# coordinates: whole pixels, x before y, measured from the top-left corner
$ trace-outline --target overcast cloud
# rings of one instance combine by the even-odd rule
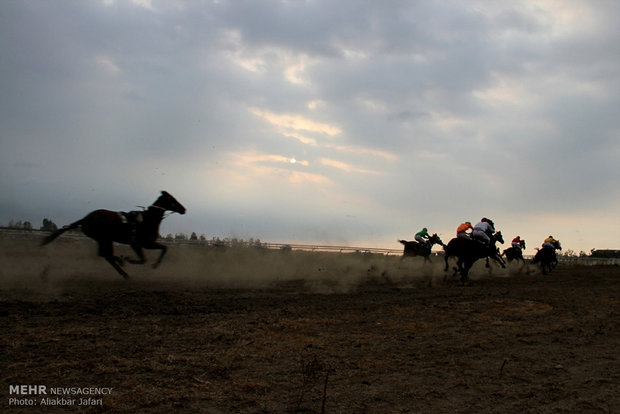
[[[396,238],[410,238],[424,226],[450,240],[458,223],[490,217],[509,240],[518,234],[527,240],[529,253],[551,233],[570,249],[620,248],[620,48],[620,3],[613,1],[490,2],[486,1],[159,1],[155,0],[49,1],[1,1],[0,6],[0,139],[0,223],[21,219],[38,225],[45,216],[62,226],[97,208],[127,210],[153,202],[162,188],[170,192],[189,209],[187,216],[174,215],[165,220],[161,233],[195,231],[207,236],[257,238],[263,241],[329,243],[397,248]]]

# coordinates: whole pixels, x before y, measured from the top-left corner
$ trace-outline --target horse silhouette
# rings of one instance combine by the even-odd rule
[[[557,256],[555,250],[562,250],[560,242],[555,242],[552,247],[543,247],[542,249],[538,250],[532,261],[533,264],[541,263],[540,264],[543,275],[547,275],[547,272],[551,272],[558,264]]]
[[[449,265],[449,258],[453,257],[457,257],[457,267],[453,269],[461,274],[461,281],[464,285],[468,280],[468,272],[476,261],[483,258],[487,258],[487,267],[489,266],[488,262],[488,258],[495,260],[503,268],[505,268],[505,264],[498,251],[495,245],[496,242],[505,243],[500,230],[498,232],[490,236],[491,244],[487,245],[476,240],[461,238],[454,238],[444,247],[445,253],[444,257],[445,263],[445,267],[444,271],[448,271]]]
[[[521,248],[518,248],[513,246],[504,250],[502,253],[506,257],[506,261],[508,262],[512,262],[513,260],[520,261],[524,264],[525,264],[525,260],[522,253],[522,249],[525,249],[525,241],[521,239],[519,245],[520,243]]]
[[[408,257],[423,256],[425,261],[431,261],[430,259],[431,249],[433,245],[438,244],[442,246],[445,246],[439,236],[435,232],[429,239],[430,247],[427,246],[415,241],[397,240],[404,245],[404,249],[402,259]]]
[[[98,254],[107,260],[117,272],[127,279],[129,275],[121,268],[124,259],[113,255],[113,242],[130,245],[137,255],[139,260],[127,259],[130,263],[144,264],[146,261],[143,249],[153,249],[162,250],[153,267],[157,267],[161,262],[167,250],[165,246],[156,241],[159,236],[159,227],[166,211],[170,211],[185,215],[186,208],[166,191],[162,191],[158,199],[144,211],[140,212],[134,211],[129,213],[112,211],[103,209],[96,210],[90,213],[83,218],[56,231],[44,238],[41,245],[46,245],[67,231],[79,227],[85,235],[95,240],[98,244]]]

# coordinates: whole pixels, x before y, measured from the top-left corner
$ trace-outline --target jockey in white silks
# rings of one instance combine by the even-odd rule
[[[494,232],[495,234],[494,224],[492,220],[486,218],[482,218],[480,222],[475,225],[472,234],[472,239],[480,241],[489,246],[491,242],[490,237]]]

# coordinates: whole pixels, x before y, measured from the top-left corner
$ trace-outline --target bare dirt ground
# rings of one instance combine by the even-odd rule
[[[444,283],[441,265],[425,265],[421,261],[363,255],[172,247],[160,268],[126,265],[133,279],[124,282],[107,263],[96,257],[94,243],[62,239],[42,249],[36,240],[0,237],[1,400],[2,413],[62,412],[166,413],[175,412],[242,413],[464,413],[481,412],[504,413],[620,413],[620,267],[561,265],[547,277],[531,270],[488,271],[481,265],[474,268],[472,285],[463,287],[451,277]],[[41,384],[47,387],[109,387],[113,390],[92,407],[74,404],[70,406],[40,406],[43,395],[11,395],[11,384]],[[8,404],[13,397],[33,399],[37,406]]]

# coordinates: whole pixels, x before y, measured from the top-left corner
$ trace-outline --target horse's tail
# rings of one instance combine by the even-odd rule
[[[532,263],[535,264],[541,261],[541,250],[537,248],[536,249],[537,253],[534,256],[532,260]]]
[[[78,227],[82,224],[83,220],[84,219],[82,219],[61,228],[57,230],[43,239],[41,243],[42,246],[48,244],[67,231]]]

